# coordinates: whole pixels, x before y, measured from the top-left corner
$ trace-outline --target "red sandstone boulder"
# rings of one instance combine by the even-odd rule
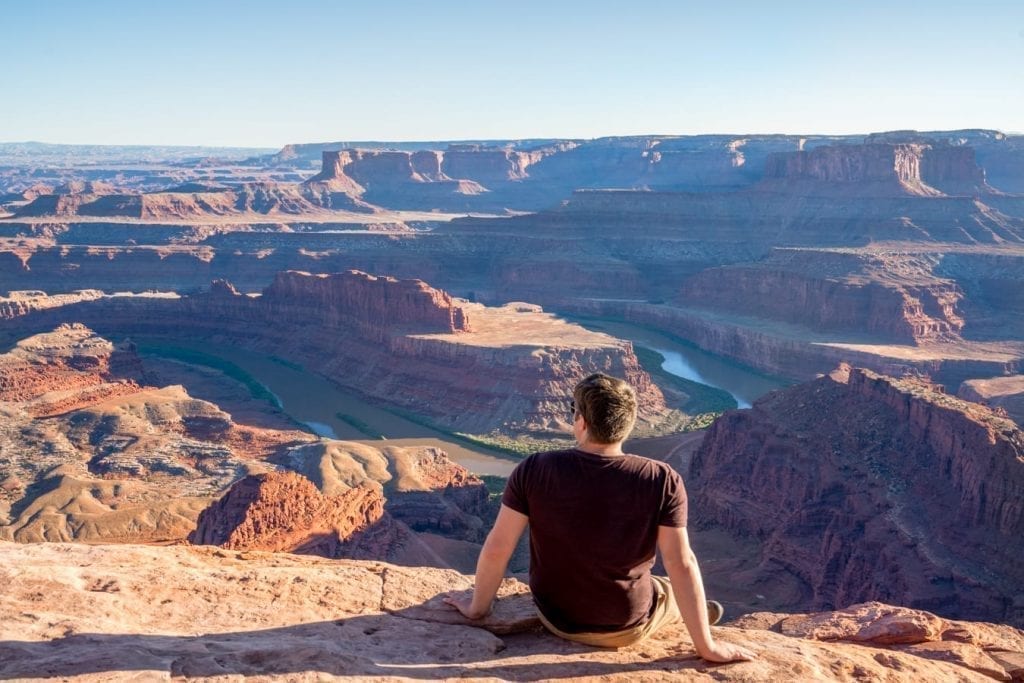
[[[928,612],[892,606],[881,603],[865,603],[837,611],[787,617],[779,624],[782,634],[822,640],[844,640],[882,645],[921,643],[940,640],[944,631],[949,627],[948,622]]]

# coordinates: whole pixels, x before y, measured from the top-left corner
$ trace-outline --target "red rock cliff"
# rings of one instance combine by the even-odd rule
[[[0,358],[0,401],[26,402],[35,401],[29,411],[36,414],[49,414],[58,409],[69,410],[87,397],[109,396],[136,391],[144,376],[142,365],[134,346],[129,344],[118,347],[94,334],[92,330],[80,324],[60,325],[52,332],[37,335],[19,342],[15,349]],[[49,399],[43,396],[52,392],[64,392]]]
[[[592,372],[602,371],[624,377],[637,388],[642,418],[655,423],[666,417],[664,397],[639,365],[630,343],[586,330],[539,311],[520,311],[513,307],[489,308],[479,304],[457,303],[445,293],[416,280],[396,280],[352,272],[327,276],[290,272],[282,274],[261,296],[242,295],[224,281],[217,281],[211,291],[184,297],[116,296],[38,311],[29,310],[10,323],[27,332],[67,319],[82,320],[106,334],[211,340],[289,359],[367,397],[414,412],[448,428],[473,433],[516,432],[522,429],[564,432],[567,428],[565,404],[575,383]]]
[[[841,190],[842,186],[858,185],[863,188],[884,194],[940,195],[944,191],[956,194],[985,192],[989,190],[985,184],[984,172],[976,163],[973,149],[966,147],[933,146],[919,143],[869,143],[871,144],[823,146],[807,151],[775,153],[767,158],[765,174],[766,186],[771,187],[774,181],[784,180],[788,182],[811,181]]]
[[[292,552],[337,557],[387,557],[392,534],[382,533],[392,522],[384,513],[384,498],[372,487],[354,487],[337,495],[325,496],[308,479],[294,472],[277,472],[249,476],[235,483],[223,497],[200,514],[196,530],[188,537],[193,544],[216,545],[235,550],[258,550]]]
[[[781,575],[800,580],[806,594],[797,602],[806,607],[836,606],[877,598],[947,614],[1024,623],[1024,605],[1018,587],[1024,583],[1024,565],[1020,561],[1020,539],[1024,529],[1024,434],[1011,422],[984,408],[945,395],[918,383],[897,380],[848,367],[826,377],[766,396],[750,410],[729,412],[712,426],[692,463],[690,487],[697,492],[692,506],[698,526],[721,526],[761,546],[762,564],[743,580],[773,582]]]
[[[420,280],[399,280],[389,277],[377,277],[358,271],[353,270],[343,273],[320,275],[292,271],[280,272],[258,301],[270,317],[282,320],[299,319],[303,322],[318,321],[333,327],[355,324],[368,335],[378,337],[382,327],[420,333],[446,333],[471,331],[467,315],[446,292],[431,287]]]
[[[921,159],[920,168],[922,180],[928,184],[948,194],[974,194],[991,192],[992,188],[987,185],[985,171],[977,164],[975,150],[965,146],[937,146],[926,149]]]
[[[826,251],[802,250],[775,250],[769,258],[756,264],[710,268],[686,280],[681,290],[680,303],[687,305],[795,323],[819,330],[837,330],[873,334],[882,340],[909,343],[958,337],[965,324],[959,305],[965,295],[956,282],[936,275],[928,258],[889,254],[870,257]]]

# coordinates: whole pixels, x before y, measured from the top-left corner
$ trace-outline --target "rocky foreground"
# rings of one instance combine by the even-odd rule
[[[449,570],[400,567],[373,561],[335,561],[296,555],[221,550],[207,547],[102,546],[0,543],[0,678],[80,677],[85,680],[239,676],[309,680],[353,676],[417,679],[452,677],[513,679],[598,678],[605,680],[665,679],[738,681],[799,680],[975,681],[1024,679],[1024,632],[1007,626],[949,621],[924,612],[871,603],[814,615],[755,614],[714,630],[718,639],[746,644],[759,653],[758,661],[713,667],[696,657],[681,625],[673,625],[646,643],[617,651],[603,651],[558,640],[539,629],[526,588],[514,580],[505,582],[495,613],[482,623],[470,624],[440,602],[440,593],[467,588],[471,579]]]

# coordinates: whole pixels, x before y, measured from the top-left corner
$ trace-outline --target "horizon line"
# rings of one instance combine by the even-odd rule
[[[88,142],[51,142],[40,140],[22,140],[0,141],[0,145],[44,145],[56,147],[115,147],[146,148],[159,147],[183,149],[279,150],[288,146],[333,144],[339,142],[351,144],[368,143],[389,143],[408,144],[431,143],[452,143],[511,142],[533,140],[577,142],[591,142],[605,139],[626,138],[677,138],[700,137],[847,137],[902,133],[932,134],[966,132],[989,132],[1009,136],[1024,136],[1024,131],[1013,131],[982,127],[964,127],[958,128],[921,130],[910,128],[900,128],[872,131],[850,132],[803,132],[799,133],[765,132],[640,133],[603,135],[594,137],[566,136],[545,136],[535,135],[515,137],[415,138],[372,138],[341,140],[325,140],[306,142],[292,142],[276,145],[198,144],[115,142],[92,143]]]

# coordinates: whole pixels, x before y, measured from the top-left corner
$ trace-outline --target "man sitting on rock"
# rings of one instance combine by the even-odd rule
[[[444,600],[472,620],[488,615],[509,560],[526,525],[530,527],[530,587],[543,625],[557,636],[587,645],[616,648],[639,642],[681,615],[699,655],[712,662],[747,660],[756,656],[746,648],[715,641],[710,631],[709,606],[716,623],[722,612],[718,603],[706,602],[699,567],[687,539],[687,497],[681,477],[667,464],[622,452],[622,445],[634,426],[637,410],[636,392],[625,381],[595,373],[574,388],[573,430],[577,448],[533,454],[518,465],[510,475],[497,519],[480,552],[473,598],[450,595]],[[670,579],[651,576],[656,546]]]

